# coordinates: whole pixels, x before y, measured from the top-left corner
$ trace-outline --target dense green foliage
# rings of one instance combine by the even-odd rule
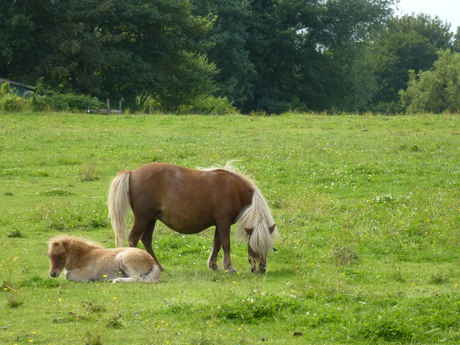
[[[406,15],[402,17],[392,19],[388,26],[372,46],[369,52],[369,58],[373,60],[374,72],[377,79],[378,89],[373,97],[374,109],[385,112],[401,111],[398,92],[406,89],[409,78],[408,70],[413,70],[417,73],[429,70],[438,57],[437,51],[452,48],[452,33],[450,29],[450,24],[444,23],[437,17],[433,18],[423,14],[419,14],[415,16]]]
[[[232,116],[152,116],[140,115],[106,116],[59,113],[22,114],[2,112],[0,116],[0,332],[0,344],[206,344],[210,345],[251,344],[458,344],[460,340],[460,272],[458,265],[460,254],[460,207],[459,203],[460,117],[455,115],[429,115],[382,117],[366,116],[324,116],[285,114],[276,117]],[[270,207],[282,237],[267,260],[267,274],[250,274],[246,246],[232,239],[232,260],[239,274],[209,271],[206,264],[213,241],[213,228],[191,236],[178,235],[159,223],[154,234],[154,249],[165,270],[158,284],[111,284],[107,282],[79,283],[49,278],[48,239],[62,233],[86,237],[109,247],[114,247],[114,236],[107,213],[107,192],[111,181],[121,168],[133,169],[152,161],[170,162],[192,168],[223,164],[232,159],[240,159],[234,164],[256,180]]]
[[[216,25],[208,32],[206,38],[215,44],[208,54],[220,70],[217,80],[220,95],[228,97],[239,108],[246,113],[260,109],[270,113],[278,113],[292,109],[322,110],[327,109],[351,110],[367,102],[372,94],[372,73],[363,58],[363,42],[375,36],[391,14],[390,6],[392,2],[379,0],[341,1],[270,1],[262,0],[240,1],[221,1],[195,0],[197,14],[203,15],[210,13],[217,15]]]
[[[66,93],[58,93],[44,86],[42,82],[42,78],[40,78],[34,92],[29,92],[30,97],[24,98],[18,96],[13,89],[12,91],[7,83],[0,83],[0,110],[13,111],[19,112],[24,111],[80,111],[88,109],[100,109],[103,105],[96,97],[92,98],[88,96],[76,94],[70,92]]]
[[[397,0],[195,0],[191,1],[181,0],[94,0],[68,1],[0,0],[0,77],[32,85],[42,78],[45,86],[58,94],[69,93],[73,99],[80,94],[105,102],[107,98],[117,103],[120,98],[130,111],[149,109],[153,112],[191,112],[216,113],[216,108],[204,99],[216,101],[231,112],[279,114],[289,110],[339,112],[371,111],[394,114],[403,111],[398,92],[407,88],[410,69],[417,73],[429,70],[437,59],[439,50],[458,51],[460,36],[451,32],[450,24],[424,14],[395,17],[392,9]]]
[[[14,1],[0,0],[0,33],[5,33],[0,40],[3,52],[0,62],[0,76],[34,85],[38,77],[44,77],[45,83],[60,91],[88,94],[104,100],[110,98],[116,101],[123,98],[127,104],[133,106],[137,97],[145,98],[149,96],[158,98],[167,108],[176,106],[177,90],[179,86],[183,93],[192,92],[196,85],[191,86],[184,78],[196,78],[198,83],[206,82],[199,87],[209,90],[207,79],[213,77],[214,71],[198,53],[204,48],[195,38],[209,29],[210,19],[191,16],[191,3],[184,0],[127,0],[105,1],[94,0],[70,1],[34,1],[24,0]]]
[[[0,110],[7,111],[20,111],[29,109],[29,104],[25,99],[18,96],[13,92],[9,88],[7,83],[0,83]]]
[[[421,72],[417,76],[414,71],[410,71],[408,87],[406,91],[401,91],[401,98],[402,104],[409,113],[422,113],[427,112],[440,113],[446,111],[454,113],[460,112],[460,53],[453,53],[449,50],[439,53],[440,57],[434,64],[433,70]]]

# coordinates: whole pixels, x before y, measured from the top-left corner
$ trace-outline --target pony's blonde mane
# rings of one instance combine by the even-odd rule
[[[273,226],[275,223],[268,205],[265,199],[254,181],[236,168],[232,163],[236,161],[228,161],[225,166],[221,166],[217,165],[209,168],[197,168],[202,171],[209,171],[222,170],[227,172],[242,179],[245,184],[253,191],[253,198],[250,206],[243,210],[236,220],[237,226],[236,235],[238,240],[242,242],[247,242],[249,237],[249,246],[256,252],[266,258],[269,251],[273,249],[274,242],[279,238],[279,233],[277,227],[270,231],[269,227]],[[253,229],[252,234],[250,237],[245,229]]]
[[[206,168],[198,167],[197,170],[204,171],[213,171],[220,170],[225,171],[233,175],[242,179],[248,186],[252,191],[256,188],[257,188],[254,181],[251,179],[243,172],[233,165],[234,162],[237,162],[237,160],[232,160],[227,162],[224,166],[216,165]]]

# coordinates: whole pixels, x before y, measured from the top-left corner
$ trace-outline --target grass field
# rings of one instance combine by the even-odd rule
[[[361,116],[327,116],[287,114],[277,117],[221,116],[148,116],[134,115],[112,116],[69,114],[2,114],[0,120],[0,344],[335,344],[437,343],[456,344],[460,342],[460,232],[460,116],[430,115],[387,117]],[[267,274],[250,274],[245,244],[232,243],[232,261],[239,274],[209,271],[205,265],[212,245],[213,228],[192,236],[178,235],[160,224],[154,232],[154,249],[165,268],[161,282],[154,285],[68,282],[62,275],[56,280],[48,276],[47,240],[62,233],[85,237],[114,248],[114,237],[107,214],[106,198],[110,182],[121,168],[133,169],[152,161],[168,162],[193,168],[224,164],[230,160],[240,160],[234,164],[257,181],[271,208],[281,234],[281,240],[267,260]]]

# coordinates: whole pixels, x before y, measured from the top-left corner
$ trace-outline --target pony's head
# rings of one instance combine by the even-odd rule
[[[49,273],[51,277],[57,278],[65,267],[68,260],[68,253],[66,248],[62,241],[58,239],[54,239],[49,242],[49,247],[48,256],[50,259],[50,269]]]
[[[251,265],[251,272],[256,273],[265,273],[266,267],[266,263],[268,252],[273,249],[273,240],[277,235],[276,224],[271,225],[273,226],[268,227],[268,231],[260,231],[255,232],[253,228],[246,228],[244,229],[247,234],[248,238],[248,246],[249,262]]]

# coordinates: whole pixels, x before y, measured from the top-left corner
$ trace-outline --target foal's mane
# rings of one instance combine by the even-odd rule
[[[95,242],[82,238],[74,236],[64,235],[59,235],[49,241],[49,245],[50,249],[54,244],[60,243],[62,244],[67,248],[73,246],[82,247],[82,246],[86,247],[90,247],[102,249],[103,247]]]

